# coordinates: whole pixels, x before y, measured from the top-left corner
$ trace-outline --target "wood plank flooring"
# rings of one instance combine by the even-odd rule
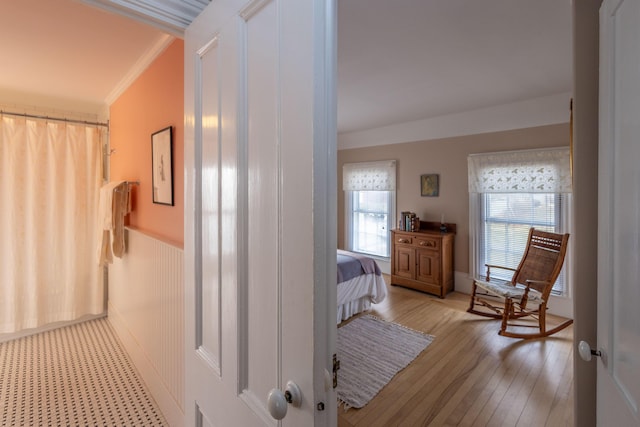
[[[434,342],[412,363],[395,377],[368,405],[360,409],[338,410],[338,427],[415,426],[573,426],[573,330],[572,326],[551,337],[526,341],[498,336],[499,321],[466,313],[469,296],[453,292],[444,299],[396,286],[389,286],[389,295],[386,301],[374,307],[371,314],[436,336]],[[548,316],[551,323],[555,320],[552,316]]]

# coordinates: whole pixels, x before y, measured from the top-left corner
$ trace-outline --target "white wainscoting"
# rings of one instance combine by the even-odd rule
[[[122,259],[114,258],[114,262],[109,268],[108,307],[108,317],[163,414],[172,426],[182,426],[184,422],[184,323],[183,297],[184,291],[183,266],[183,249],[133,229],[126,229],[127,251]]]

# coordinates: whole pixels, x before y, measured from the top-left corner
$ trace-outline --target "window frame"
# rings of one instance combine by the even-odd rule
[[[395,223],[395,213],[396,191],[390,190],[385,190],[387,194],[387,203],[388,207],[387,218],[387,231],[386,238],[387,256],[383,255],[366,252],[358,251],[354,249],[354,224],[353,220],[354,216],[354,199],[360,191],[372,191],[370,190],[350,190],[345,192],[345,243],[347,250],[365,255],[374,258],[389,261],[391,257],[391,235],[390,231]]]
[[[559,194],[564,198],[565,204],[556,220],[565,226],[559,232],[572,234],[573,220],[573,181],[571,163],[571,146],[566,146],[469,154],[467,158],[468,167],[469,201],[469,277],[478,278],[486,273],[481,265],[480,254],[483,250],[480,232],[484,232],[482,197],[487,193],[536,193]],[[569,300],[572,299],[573,288],[571,255],[573,239],[569,239],[569,244],[564,262],[565,285],[561,296],[553,296]]]
[[[470,195],[471,219],[475,218],[475,222],[470,231],[475,242],[475,246],[470,253],[471,257],[472,277],[484,277],[485,272],[484,267],[487,257],[482,259],[484,251],[481,245],[488,246],[485,234],[486,215],[488,208],[487,196],[496,193],[474,193]],[[555,206],[555,215],[557,222],[555,223],[553,232],[558,233],[571,233],[572,223],[572,208],[573,210],[572,195],[569,193],[542,193],[545,194],[552,194],[556,197]],[[571,257],[571,238],[559,281],[563,275],[563,282],[561,290],[553,289],[551,295],[557,297],[572,298]],[[502,221],[506,224],[530,224],[534,227],[536,226],[528,221]],[[504,274],[496,270],[492,275],[497,278]],[[539,193],[517,193],[501,193],[504,194],[541,194]],[[475,210],[477,214],[472,214]]]

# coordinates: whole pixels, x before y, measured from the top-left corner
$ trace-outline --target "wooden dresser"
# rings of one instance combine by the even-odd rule
[[[453,263],[454,245],[454,239],[457,225],[446,223],[447,231],[442,233],[439,229],[441,223],[427,222],[420,221],[420,231],[413,232],[397,230],[392,230],[391,285],[398,285],[429,293],[444,298],[447,292],[453,291],[454,287]]]

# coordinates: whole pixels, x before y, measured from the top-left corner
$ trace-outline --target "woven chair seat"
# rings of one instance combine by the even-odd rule
[[[514,286],[507,283],[491,282],[476,280],[475,282],[478,287],[492,294],[505,298],[509,298],[515,300],[520,301],[524,295],[525,289],[519,286]],[[532,304],[540,304],[544,301],[540,293],[532,289],[530,289],[528,296],[528,302]]]
[[[572,324],[574,320],[568,319],[554,327],[548,328],[546,322],[547,303],[553,286],[561,270],[566,253],[569,235],[542,231],[531,228],[522,258],[517,268],[486,264],[487,270],[484,280],[474,279],[468,312],[483,316],[501,320],[499,335],[516,338],[540,338],[554,334]],[[514,271],[513,276],[509,281],[491,280],[491,268]],[[521,329],[537,328],[537,332],[527,333]],[[531,319],[537,322],[526,322]]]

